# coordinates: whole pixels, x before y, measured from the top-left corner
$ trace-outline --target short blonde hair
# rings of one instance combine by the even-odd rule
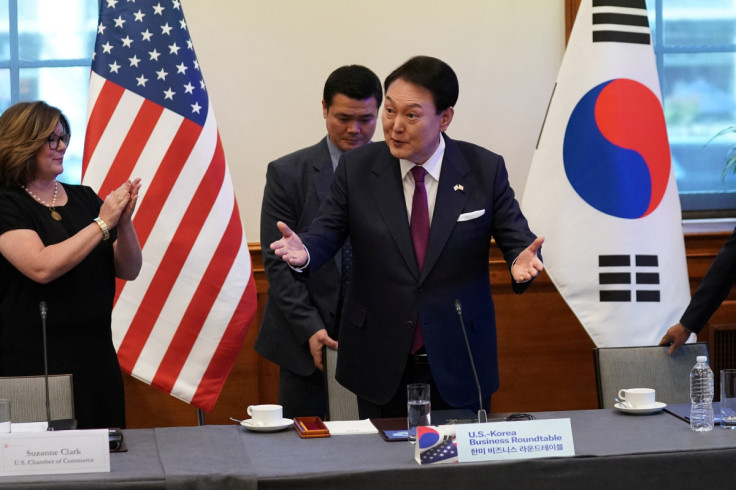
[[[60,110],[41,101],[19,102],[10,107],[0,115],[0,186],[7,188],[16,185],[26,185],[35,178],[36,168],[35,156],[47,141],[48,137],[53,133],[58,123],[62,125],[64,131],[70,135],[70,129],[68,121]]]

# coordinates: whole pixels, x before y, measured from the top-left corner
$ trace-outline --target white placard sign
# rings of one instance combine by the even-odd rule
[[[501,422],[481,424],[467,424],[455,425],[458,462],[469,462],[494,460],[527,459],[549,457],[574,456],[574,447],[571,428],[570,419],[535,420],[511,422]]]
[[[77,430],[0,434],[0,475],[23,475],[103,472],[110,472],[109,441],[109,431],[105,429],[95,429],[91,430]]]

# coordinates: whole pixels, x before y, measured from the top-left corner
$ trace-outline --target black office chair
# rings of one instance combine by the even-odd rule
[[[666,346],[617,347],[607,348],[595,348],[593,352],[594,356],[598,401],[599,408],[613,408],[619,390],[626,388],[655,388],[657,401],[669,404],[689,403],[689,374],[696,362],[696,356],[708,356],[707,344],[703,342],[682,345],[674,356],[670,356]]]

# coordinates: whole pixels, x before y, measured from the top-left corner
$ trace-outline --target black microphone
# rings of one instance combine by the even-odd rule
[[[48,308],[45,301],[41,301],[39,305],[42,324],[42,333],[43,347],[44,367],[45,397],[47,424],[47,431],[62,430],[76,429],[77,424],[75,419],[63,419],[52,421],[50,411],[49,379],[48,366],[46,327],[46,320]]]
[[[39,305],[42,324],[42,340],[43,346],[44,368],[45,394],[45,399],[47,422],[47,431],[53,431],[51,420],[50,409],[49,380],[48,369],[46,328],[47,306],[45,301],[41,301]]]
[[[478,376],[468,338],[462,315],[462,309],[460,299],[455,299],[455,309],[458,315],[465,342],[477,388],[479,400],[478,423],[487,423],[487,414],[482,401],[482,391],[480,385]]]

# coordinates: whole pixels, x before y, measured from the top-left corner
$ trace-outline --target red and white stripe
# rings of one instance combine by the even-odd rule
[[[92,72],[90,80],[88,126],[83,165],[83,182],[104,197],[128,178],[141,177],[143,184],[134,221],[143,252],[143,267],[138,278],[131,282],[119,281],[113,313],[113,337],[122,369],[140,379],[204,410],[212,409],[231,369],[256,310],[255,288],[250,258],[231,181],[211,104],[203,127],[107,80]]]

